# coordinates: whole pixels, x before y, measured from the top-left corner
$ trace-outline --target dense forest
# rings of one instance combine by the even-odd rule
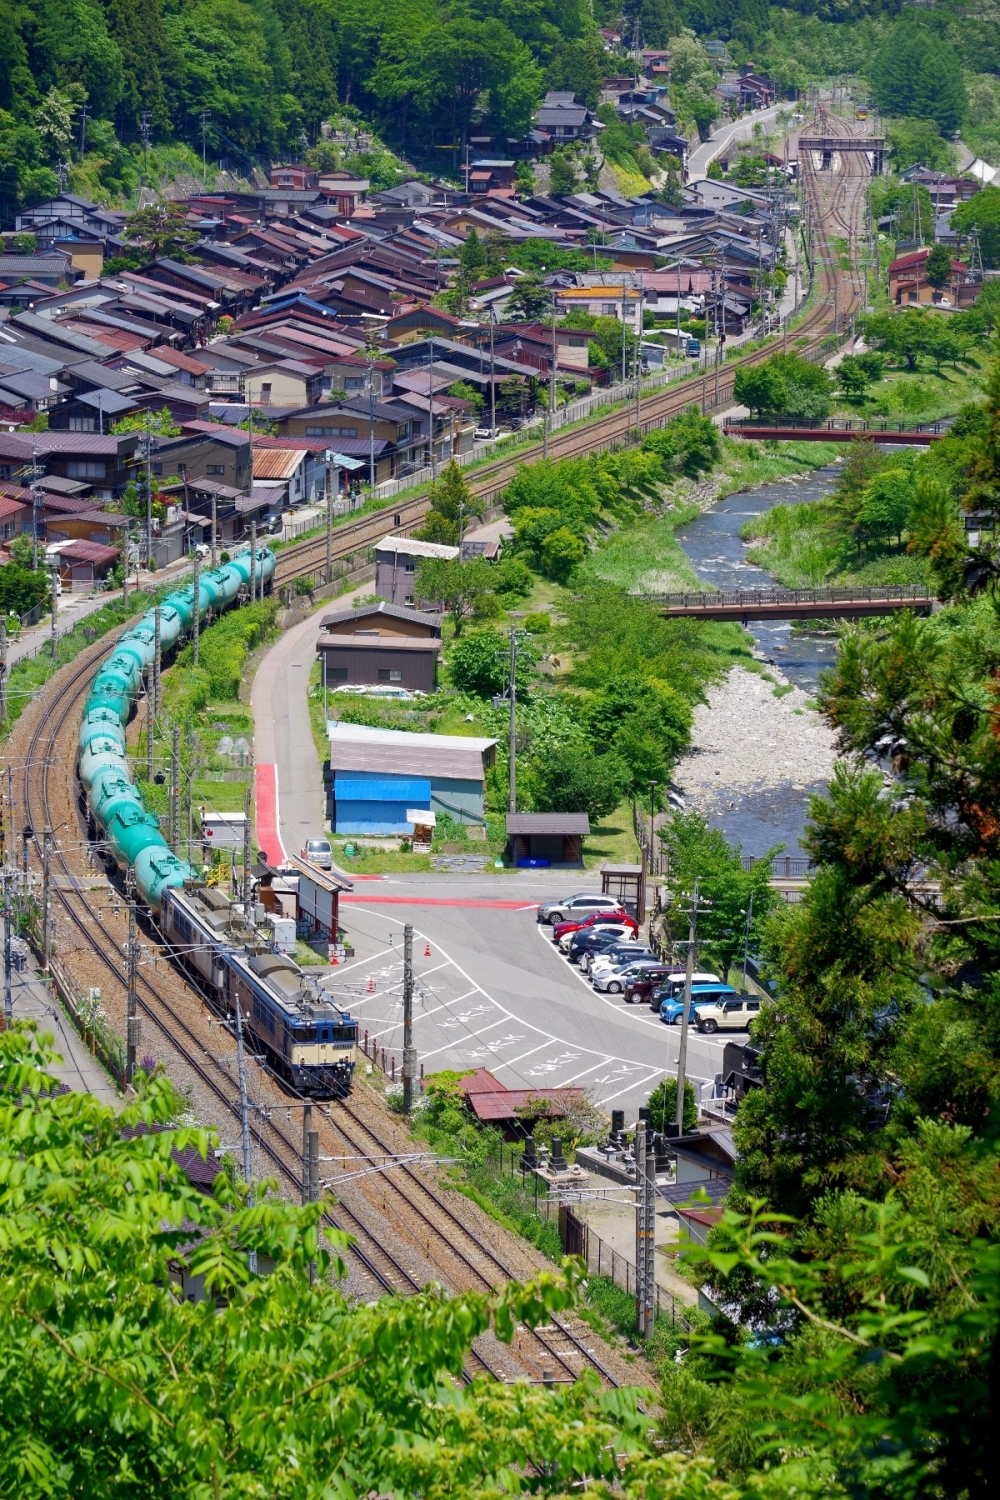
[[[666,47],[686,28],[700,36],[726,39],[734,63],[751,61],[793,91],[835,74],[867,77],[885,115],[927,122],[945,160],[951,133],[961,129],[974,150],[1000,161],[1000,11],[995,0],[983,0],[971,14],[954,2],[916,10],[869,0],[800,0],[785,9],[755,0],[582,0],[221,0],[0,0],[0,206],[6,223],[15,208],[54,193],[63,162],[72,188],[105,200],[129,198],[145,173],[154,184],[197,165],[202,152],[241,174],[317,143],[322,122],[334,115],[374,127],[391,147],[425,170],[454,171],[457,147],[471,131],[521,136],[546,87],[570,89],[594,108],[607,63],[597,25],[620,25],[627,43]],[[141,143],[144,114],[153,151],[144,160]]]

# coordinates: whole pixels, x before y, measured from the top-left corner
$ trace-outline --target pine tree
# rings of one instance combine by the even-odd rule
[[[443,470],[432,488],[430,510],[423,526],[416,535],[422,540],[454,546],[459,543],[460,527],[464,530],[470,519],[482,515],[483,502],[473,495],[457,462],[453,458]]]

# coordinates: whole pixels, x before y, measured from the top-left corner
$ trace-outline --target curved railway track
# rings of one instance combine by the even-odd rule
[[[52,848],[50,898],[66,938],[67,966],[79,969],[84,954],[85,983],[100,981],[103,1002],[118,1022],[125,1016],[125,989],[120,957],[125,939],[124,903],[111,884],[95,899],[92,875],[83,867],[86,827],[74,771],[76,734],[81,708],[96,663],[115,648],[112,640],[92,648],[50,684],[30,735],[22,774],[25,821],[35,830],[34,866],[39,866],[38,833],[44,827],[68,831]],[[487,1243],[489,1222],[469,1226],[426,1177],[409,1165],[396,1165],[389,1172],[339,1190],[335,1174],[328,1184],[337,1194],[336,1212],[325,1215],[325,1223],[352,1236],[348,1258],[363,1295],[410,1294],[435,1278],[452,1291],[488,1291],[532,1273],[536,1264],[511,1265]],[[206,1015],[207,1002],[187,975],[167,963],[155,965],[155,980],[140,966],[136,990],[140,1012],[169,1045],[200,1088],[221,1110],[219,1125],[240,1118],[231,1062],[236,1050],[227,1029]],[[505,1350],[491,1334],[480,1337],[470,1353],[465,1378],[484,1371],[497,1379],[573,1380],[587,1364],[608,1384],[620,1384],[609,1365],[588,1346],[589,1331],[555,1319],[546,1329],[518,1331],[515,1351]],[[258,1071],[258,1094],[272,1099],[255,1117],[253,1134],[266,1171],[275,1173],[293,1197],[302,1181],[303,1163],[298,1145],[282,1120],[302,1098],[278,1079]],[[351,1101],[313,1112],[320,1129],[320,1156],[375,1160],[396,1156],[401,1149]],[[148,921],[142,924],[151,944],[163,946],[158,930]]]
[[[830,192],[825,195],[812,162],[800,164],[804,192],[816,230],[815,255],[815,301],[795,333],[796,351],[809,359],[822,354],[824,340],[858,310],[859,298],[854,267],[847,273],[846,294],[834,307],[833,297],[845,274],[839,266],[840,253],[830,243],[830,225],[847,239],[852,251],[862,227],[855,216],[868,173],[867,160],[855,154],[844,154],[839,172],[830,174]],[[658,393],[643,395],[638,426],[631,405],[581,427],[549,435],[548,456],[554,459],[577,457],[616,446],[635,436],[643,436],[696,401],[709,413],[731,403],[736,370],[760,362],[778,350],[773,343],[719,366],[717,387],[715,368]],[[427,491],[385,504],[383,508],[333,530],[332,560],[336,562],[363,551],[389,532],[406,533],[424,519],[430,504]],[[470,490],[489,507],[497,503],[519,465],[542,458],[542,442],[524,446],[516,454],[486,464],[467,476]],[[323,535],[292,545],[278,553],[274,584],[279,587],[296,577],[325,570],[327,538]],[[852,124],[824,110],[819,111],[825,134],[853,136]]]

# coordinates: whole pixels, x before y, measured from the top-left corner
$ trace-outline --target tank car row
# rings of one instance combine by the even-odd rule
[[[204,884],[195,869],[172,851],[132,779],[126,747],[126,727],[145,672],[152,668],[155,652],[155,622],[152,608],[121,637],[113,654],[94,674],[80,727],[78,768],[92,822],[108,853],[123,873],[133,871],[136,891],[157,921],[183,964],[196,973],[216,1007],[234,1015],[237,999],[248,1027],[274,1069],[303,1092],[322,1097],[342,1097],[350,1088],[357,1023],[331,1003],[291,960],[272,952],[263,933],[239,914],[225,896]],[[164,655],[188,634],[194,620],[230,607],[250,583],[252,571],[267,582],[274,575],[275,557],[263,547],[253,556],[246,550],[224,566],[201,574],[196,601],[193,584],[169,595],[160,605],[160,644]]]

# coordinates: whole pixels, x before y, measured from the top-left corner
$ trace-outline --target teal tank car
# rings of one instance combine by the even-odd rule
[[[136,887],[153,912],[159,914],[164,891],[195,877],[193,868],[170,851],[156,817],[145,808],[140,791],[131,780],[125,728],[144,676],[153,664],[156,646],[155,610],[151,609],[119,639],[111,658],[100,667],[92,680],[79,733],[79,775],[86,792],[91,815],[121,870],[134,870]],[[159,606],[161,651],[168,654],[190,631],[197,611],[199,620],[234,603],[253,579],[268,581],[275,575],[275,557],[267,548],[260,548],[253,557],[245,550],[224,566],[201,574],[196,605],[193,582],[167,596]]]
[[[161,908],[164,891],[169,888],[182,887],[186,881],[197,878],[193,868],[164,846],[147,845],[135,858],[133,867],[137,891],[153,912],[158,914]]]
[[[103,831],[109,820],[119,808],[129,805],[142,807],[141,793],[128,778],[126,769],[110,767],[96,775],[90,789],[89,802],[91,813],[97,826]]]
[[[160,830],[156,816],[146,810],[141,802],[116,806],[106,824],[105,835],[120,869],[130,868],[145,850],[156,847],[165,852],[169,852],[168,846]]]

